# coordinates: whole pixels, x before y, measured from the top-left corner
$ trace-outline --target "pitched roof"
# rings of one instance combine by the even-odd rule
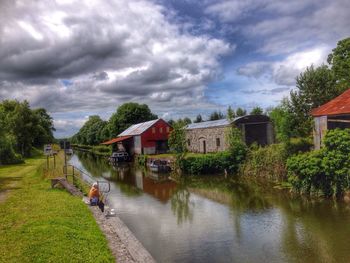
[[[141,123],[136,124],[131,126],[127,129],[118,135],[118,137],[125,136],[132,136],[139,135],[146,131],[146,130],[152,126],[161,119],[155,119],[157,120],[153,120]]]
[[[311,111],[311,115],[315,117],[320,116],[328,115],[332,115],[349,114],[350,112],[350,89],[349,89],[337,97],[323,105]]]
[[[101,143],[101,144],[105,145],[109,145],[115,143],[120,142],[127,139],[131,138],[133,136],[124,136],[120,137],[114,138],[108,141]]]
[[[227,126],[231,124],[231,121],[230,121],[226,119],[219,119],[221,120],[209,121],[201,122],[197,123],[193,123],[186,126],[186,129],[193,129],[206,128],[222,126]]]

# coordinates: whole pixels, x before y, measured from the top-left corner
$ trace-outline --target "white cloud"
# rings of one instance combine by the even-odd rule
[[[279,85],[286,86],[294,86],[296,77],[302,72],[309,66],[313,65],[318,66],[326,62],[326,58],[330,51],[330,47],[325,46],[315,47],[316,48],[294,53],[279,61],[275,61],[271,62],[265,61],[251,62],[242,67],[237,70],[237,73],[244,76],[258,78],[265,76],[269,77],[272,81]]]
[[[180,107],[188,107],[191,99],[191,105],[208,105],[202,95],[207,83],[216,79],[220,71],[219,58],[234,51],[235,45],[222,40],[203,34],[192,35],[182,29],[182,25],[169,21],[165,15],[167,11],[162,6],[146,0],[134,1],[121,0],[109,1],[96,1],[84,0],[52,2],[46,1],[17,4],[10,1],[3,3],[0,9],[0,98],[28,99],[33,106],[46,107],[50,112],[91,111],[102,108],[114,109],[120,104],[127,101],[135,101],[149,104],[156,111],[165,107],[170,110]]]

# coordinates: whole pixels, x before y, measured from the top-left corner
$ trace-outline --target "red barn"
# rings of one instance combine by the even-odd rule
[[[118,149],[127,151],[130,155],[137,154],[154,154],[163,153],[168,150],[168,138],[172,128],[167,122],[162,119],[158,119],[149,121],[133,125],[120,134],[115,138],[102,144],[108,145],[116,143],[118,144]]]

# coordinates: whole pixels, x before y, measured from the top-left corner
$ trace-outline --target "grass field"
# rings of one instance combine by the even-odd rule
[[[100,230],[88,208],[80,199],[72,196],[62,189],[51,189],[49,180],[43,178],[42,164],[46,161],[42,158],[26,160],[26,164],[5,166],[0,167],[0,262],[100,262],[114,262],[114,259],[107,245],[107,241]]]

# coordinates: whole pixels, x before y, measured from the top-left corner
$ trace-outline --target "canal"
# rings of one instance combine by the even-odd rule
[[[102,177],[112,182],[108,200],[118,215],[158,262],[350,262],[350,206],[341,202],[310,199],[293,196],[286,192],[252,182],[240,182],[215,176],[196,178],[188,178],[179,184],[130,165],[112,167],[104,160],[87,153],[78,152],[70,158],[70,163],[97,178]]]

